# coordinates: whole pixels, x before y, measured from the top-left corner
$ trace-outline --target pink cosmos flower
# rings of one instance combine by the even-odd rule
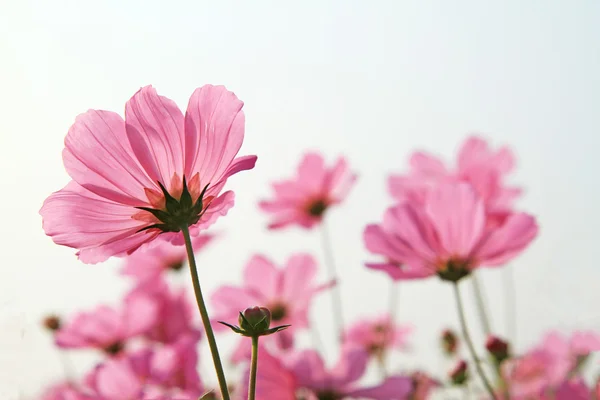
[[[412,383],[410,378],[394,376],[388,378],[378,385],[370,387],[360,387],[357,382],[365,372],[369,356],[363,349],[345,347],[337,364],[331,369],[326,368],[320,356],[314,351],[308,350],[280,359],[274,356],[265,348],[260,348],[260,364],[257,375],[256,398],[261,399],[294,400],[299,399],[309,400],[358,398],[363,399],[392,400],[408,399],[408,395],[412,389]]]
[[[96,397],[90,394],[86,394],[69,382],[64,382],[52,386],[43,393],[40,400],[101,400]]]
[[[63,348],[93,348],[102,350],[111,356],[121,353],[129,339],[145,332],[155,324],[158,314],[156,305],[148,296],[137,295],[131,297],[124,303],[122,312],[107,306],[100,306],[90,312],[82,312],[77,315],[69,322],[58,330],[55,335],[56,344]]]
[[[140,283],[127,295],[127,299],[139,297],[148,298],[152,301],[156,309],[156,317],[143,333],[149,339],[153,341],[165,343],[172,343],[178,340],[182,336],[192,336],[198,338],[200,337],[200,332],[195,322],[196,315],[195,306],[190,300],[186,289],[181,289],[177,291],[173,291],[161,276],[156,276]]]
[[[126,257],[124,267],[122,271],[123,274],[132,276],[141,281],[153,278],[167,271],[180,271],[187,262],[187,253],[184,246],[176,246],[169,241],[158,239],[156,245],[141,248],[130,256]],[[214,239],[214,235],[208,234],[201,234],[196,237],[192,238],[192,246],[196,253]]]
[[[238,320],[239,312],[250,306],[260,306],[267,307],[271,312],[272,326],[281,325],[291,325],[291,327],[275,335],[265,336],[260,342],[276,344],[280,349],[286,349],[292,346],[294,333],[301,329],[309,327],[308,310],[314,295],[320,291],[332,286],[332,283],[318,286],[313,283],[317,272],[317,266],[313,257],[307,254],[297,254],[290,257],[283,268],[277,268],[266,256],[258,255],[251,258],[244,270],[244,283],[242,287],[226,285],[219,288],[212,296],[212,300],[215,310],[215,321],[234,322]],[[243,338],[233,357],[233,361],[244,360],[249,353],[249,341]],[[228,329],[219,324],[215,324],[215,329]]]
[[[392,175],[389,179],[389,189],[392,196],[400,202],[408,201],[423,202],[429,189],[441,182],[466,182],[472,185],[482,199],[490,222],[501,223],[506,216],[511,213],[514,200],[521,194],[521,189],[507,186],[503,181],[504,177],[514,168],[514,157],[510,149],[505,147],[495,151],[491,149],[486,141],[478,137],[470,137],[464,143],[458,153],[457,165],[454,170],[448,169],[440,158],[421,152],[415,152],[410,159],[411,170],[405,175]]]
[[[243,170],[253,169],[257,156],[235,157],[242,144],[244,133],[243,103],[231,92],[220,86],[206,85],[196,90],[191,96],[185,116],[171,99],[159,96],[151,85],[140,89],[125,105],[125,121],[116,113],[99,110],[91,110],[79,116],[67,134],[63,156],[65,168],[73,180],[64,188],[48,197],[40,211],[45,232],[58,244],[78,249],[78,257],[85,263],[101,262],[112,256],[130,254],[143,244],[151,241],[163,232],[168,240],[177,237],[182,225],[188,225],[193,236],[213,223],[233,206],[234,194],[230,191],[221,194],[228,177]]]
[[[441,183],[429,191],[423,203],[404,202],[387,210],[382,225],[368,225],[365,230],[364,237],[367,249],[373,253],[387,257],[385,262],[366,264],[369,268],[386,271],[394,280],[416,279],[425,278],[436,274],[444,280],[456,281],[469,274],[472,270],[481,266],[496,266],[504,264],[524,250],[537,234],[538,228],[533,217],[524,213],[511,214],[502,224],[494,228],[486,227],[486,219],[483,200],[468,183]]]
[[[408,327],[400,326],[394,323],[389,315],[383,315],[373,318],[366,318],[358,321],[348,328],[344,335],[344,343],[350,346],[362,348],[372,356],[377,357],[382,357],[390,350],[394,348],[402,348],[406,347],[406,341],[408,334],[412,332],[412,328]]]
[[[204,392],[196,370],[197,356],[194,338],[186,338],[175,345],[167,345],[157,349],[142,349],[116,359],[110,359],[101,364],[85,378],[85,384],[103,400],[122,400],[155,399],[159,398],[184,400],[191,399],[195,400]]]
[[[307,350],[300,353],[292,360],[291,365],[298,387],[310,391],[313,395],[315,400],[322,399],[335,399],[352,398],[386,400],[394,400],[407,399],[412,389],[412,382],[410,378],[399,376],[391,376],[378,385],[370,387],[360,387],[357,382],[363,375],[366,369],[369,357],[369,353],[362,349],[347,347],[343,349],[339,362],[331,369],[327,369],[318,353],[311,350]]]
[[[317,153],[308,153],[303,158],[298,168],[296,178],[274,183],[273,187],[276,197],[272,200],[262,201],[258,204],[263,211],[273,214],[274,218],[269,225],[270,230],[280,228],[293,224],[297,224],[305,228],[311,228],[320,223],[326,210],[333,205],[341,203],[347,195],[356,179],[356,175],[350,171],[347,161],[343,158],[339,158],[334,166],[330,168],[326,167],[323,157]]]

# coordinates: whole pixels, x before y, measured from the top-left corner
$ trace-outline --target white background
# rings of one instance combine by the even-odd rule
[[[151,84],[184,108],[193,89],[206,83],[224,84],[246,102],[247,136],[241,154],[258,154],[257,169],[232,177],[229,187],[237,191],[236,207],[214,227],[224,235],[200,256],[200,277],[208,293],[224,282],[239,282],[241,268],[253,252],[263,252],[282,263],[292,251],[307,250],[322,258],[318,233],[292,229],[281,235],[266,232],[267,217],[258,211],[257,201],[270,194],[269,181],[292,174],[301,155],[306,149],[321,149],[330,160],[343,153],[361,176],[346,202],[329,215],[348,320],[387,308],[389,283],[385,275],[368,271],[361,265],[369,258],[361,240],[364,224],[377,221],[390,201],[385,185],[387,173],[405,170],[408,154],[418,147],[450,158],[469,132],[479,131],[497,145],[508,144],[517,151],[519,165],[513,181],[526,187],[526,193],[519,205],[539,217],[540,235],[528,251],[512,263],[518,294],[518,350],[536,342],[547,329],[598,328],[600,195],[598,190],[600,107],[600,3],[593,1],[458,1],[288,2],[120,1],[3,1],[0,6],[0,161],[1,165],[0,386],[8,395],[36,393],[43,384],[62,375],[59,360],[38,321],[47,311],[66,313],[105,302],[114,303],[129,284],[117,275],[119,260],[92,266],[78,262],[71,249],[56,246],[43,232],[38,211],[45,197],[69,181],[60,160],[64,137],[75,116],[91,107],[121,112],[127,99],[143,85]],[[416,326],[412,352],[393,360],[398,368],[422,366],[441,372],[437,339],[441,327],[457,325],[451,288],[433,279],[405,284],[400,291],[399,318]],[[502,272],[486,270],[485,281],[498,332],[505,332]],[[328,297],[319,297],[314,312],[329,343],[333,344]],[[91,358],[73,357],[75,365],[86,366]],[[211,380],[210,363],[204,358],[205,380]]]

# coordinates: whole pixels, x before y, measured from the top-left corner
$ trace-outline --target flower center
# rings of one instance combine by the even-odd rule
[[[180,262],[174,262],[168,265],[168,269],[175,271],[179,271],[183,268],[184,264],[183,261],[178,261]]]
[[[437,275],[443,280],[453,282],[457,282],[470,274],[470,268],[469,261],[455,258],[450,258],[448,261],[443,262],[438,265]]]
[[[312,216],[315,217],[321,217],[327,208],[328,206],[327,202],[321,199],[320,199],[309,203],[309,204],[307,208],[308,213]]]
[[[104,352],[108,354],[113,356],[118,354],[122,351],[124,350],[124,343],[122,342],[117,341],[103,348]]]
[[[325,390],[327,391],[318,392],[317,396],[318,400],[337,400],[341,399],[341,396],[335,392],[330,390]]]
[[[281,303],[277,303],[270,307],[269,308],[269,309],[271,313],[271,320],[274,321],[279,321],[285,318],[287,314],[287,310],[285,306]]]
[[[180,191],[176,183],[171,185],[176,196],[180,192],[179,199],[170,194],[162,183],[158,182],[162,192],[162,195],[153,190],[147,189],[149,201],[156,208],[146,207],[135,207],[142,212],[133,216],[133,218],[143,220],[155,222],[154,223],[139,230],[138,232],[153,229],[158,229],[164,232],[179,232],[182,228],[196,224],[209,206],[213,198],[212,195],[204,199],[205,193],[209,185],[207,184],[194,202],[193,193],[198,193],[195,189],[199,184],[199,177],[197,174],[190,182],[189,188],[184,175]],[[178,179],[175,175],[174,180]]]

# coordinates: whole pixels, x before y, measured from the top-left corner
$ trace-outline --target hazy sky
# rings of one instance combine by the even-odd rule
[[[281,236],[265,231],[266,217],[257,210],[256,201],[269,194],[269,181],[292,174],[301,155],[307,149],[320,149],[331,161],[344,154],[361,176],[347,201],[329,215],[348,320],[387,308],[389,281],[385,275],[368,271],[361,265],[369,257],[361,241],[364,224],[378,220],[390,201],[385,185],[387,173],[405,170],[408,154],[419,147],[450,158],[469,132],[481,132],[495,144],[513,146],[520,162],[513,181],[527,188],[520,206],[540,218],[541,234],[529,250],[512,263],[518,291],[518,349],[533,343],[548,329],[599,328],[600,222],[598,181],[600,137],[600,3],[596,1],[423,1],[255,2],[155,1],[3,1],[0,6],[0,161],[2,168],[2,262],[0,281],[0,398],[9,398],[17,393],[34,394],[43,383],[60,376],[60,365],[47,336],[39,330],[38,319],[50,310],[65,313],[105,302],[114,303],[129,283],[117,275],[119,259],[90,267],[77,261],[73,250],[57,246],[43,233],[38,211],[44,199],[69,181],[60,159],[64,136],[76,115],[92,107],[122,112],[125,102],[142,86],[150,84],[184,108],[193,89],[206,83],[224,84],[244,101],[247,121],[246,138],[241,154],[258,154],[257,169],[232,177],[229,187],[236,191],[236,206],[214,228],[224,235],[200,256],[200,276],[207,293],[223,282],[239,282],[241,269],[252,253],[262,252],[281,262],[295,251],[310,251],[322,259],[318,233],[292,229]],[[451,289],[434,279],[401,286],[399,318],[416,326],[412,353],[393,361],[401,368],[427,364],[432,368],[441,368],[436,341],[441,327],[457,325]],[[505,332],[501,271],[486,271],[484,278],[498,331]],[[328,343],[333,343],[328,298],[321,296],[314,311]],[[91,358],[74,357],[73,363],[87,366]],[[205,356],[206,377],[213,377]]]

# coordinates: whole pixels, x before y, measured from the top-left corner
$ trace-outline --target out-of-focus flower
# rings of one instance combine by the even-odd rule
[[[160,275],[140,283],[127,295],[127,299],[139,297],[148,298],[152,301],[156,309],[156,317],[153,322],[143,333],[148,339],[158,342],[167,343],[172,343],[178,340],[182,335],[190,335],[197,338],[200,338],[200,332],[195,322],[196,313],[195,306],[190,300],[188,296],[187,290],[183,288],[176,291],[172,290],[166,282]]]
[[[450,169],[445,166],[443,161],[436,157],[422,152],[415,152],[410,159],[410,172],[405,175],[391,175],[388,182],[391,195],[398,201],[424,202],[428,189],[442,182],[466,182],[472,185],[484,202],[488,222],[492,224],[502,223],[505,217],[512,213],[513,202],[521,193],[521,189],[508,186],[502,181],[508,173],[512,171],[515,163],[513,153],[505,147],[495,151],[491,149],[486,141],[481,138],[474,136],[466,140],[459,151],[456,169]]]
[[[360,347],[367,351],[370,356],[381,358],[391,349],[400,349],[406,347],[407,337],[412,331],[412,328],[398,325],[394,323],[389,315],[383,315],[373,318],[365,318],[358,321],[349,327],[344,334],[344,343],[349,346],[356,347]]]
[[[230,190],[221,194],[228,178],[235,173],[254,168],[256,156],[235,157],[242,144],[244,132],[243,102],[222,86],[206,85],[196,90],[191,96],[185,116],[171,99],[158,95],[150,85],[140,89],[125,105],[125,121],[117,113],[93,109],[79,116],[67,134],[63,156],[65,168],[73,180],[64,188],[48,197],[40,211],[45,232],[58,244],[78,249],[78,257],[85,263],[101,262],[112,256],[130,254],[143,244],[151,241],[163,232],[166,239],[178,237],[182,226],[189,226],[193,237],[233,207],[234,195]]]
[[[441,383],[437,380],[433,378],[426,373],[422,371],[415,371],[411,376],[412,385],[412,389],[408,398],[408,399],[413,400],[427,400],[435,389],[441,386]]]
[[[449,377],[451,381],[454,385],[463,385],[468,379],[468,370],[466,361],[460,360],[456,365],[449,373]]]
[[[78,388],[71,382],[64,382],[52,386],[45,391],[41,396],[40,400],[102,400],[97,397],[85,392]]]
[[[185,246],[175,246],[172,242],[165,240],[159,238],[149,246],[144,246],[131,255],[125,258],[125,262],[122,274],[132,276],[141,281],[151,279],[168,271],[181,271],[187,262],[187,254]],[[192,238],[192,246],[195,252],[199,251],[211,241],[212,241],[215,235],[207,234],[201,234],[196,237]]]
[[[130,297],[123,305],[123,310],[119,311],[107,306],[100,306],[90,312],[81,312],[63,326],[55,333],[55,340],[58,346],[64,348],[92,348],[99,349],[110,355],[117,355],[123,351],[128,340],[145,332],[156,323],[158,312],[155,302],[146,296],[139,295]]]
[[[394,280],[419,279],[437,275],[443,280],[455,282],[468,275],[472,270],[481,266],[499,266],[512,259],[527,247],[537,234],[538,228],[534,218],[526,213],[515,213],[506,218],[503,224],[493,228],[486,227],[486,220],[483,201],[468,183],[444,183],[428,191],[426,198],[423,203],[414,203],[408,202],[397,205],[387,210],[382,225],[368,225],[363,235],[367,249],[373,253],[386,257],[387,261],[378,263],[366,263],[369,268],[386,271]]]
[[[458,349],[459,341],[458,337],[454,331],[449,329],[445,329],[442,333],[441,338],[441,343],[443,350],[446,355],[451,356],[455,355]]]
[[[330,168],[326,167],[323,157],[317,153],[307,153],[298,167],[297,176],[291,179],[274,183],[273,187],[276,197],[272,200],[262,201],[258,204],[262,210],[273,215],[273,219],[269,226],[271,230],[294,224],[307,228],[311,228],[320,223],[325,213],[331,206],[341,203],[347,195],[356,179],[356,175],[350,171],[347,161],[343,158],[339,158],[334,166]]]
[[[276,335],[266,337],[261,341],[265,344],[274,343],[281,349],[287,349],[292,346],[294,333],[301,329],[307,328],[309,324],[308,317],[309,307],[315,294],[331,285],[316,285],[314,281],[316,276],[317,268],[314,258],[307,254],[296,254],[289,258],[284,268],[278,268],[266,257],[258,255],[251,258],[244,271],[243,286],[234,286],[226,285],[219,288],[212,296],[212,302],[214,306],[214,321],[230,321],[238,319],[240,311],[252,304],[258,304],[270,310],[272,323],[279,325],[292,325],[288,329]],[[233,361],[240,361],[247,358],[250,354],[249,340],[242,339],[233,356]],[[216,324],[215,329],[225,329],[224,325]]]

